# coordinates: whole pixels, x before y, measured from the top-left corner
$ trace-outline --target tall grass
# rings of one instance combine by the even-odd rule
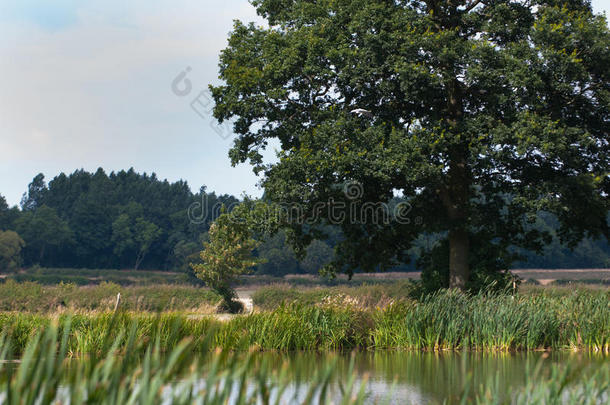
[[[209,352],[214,346],[212,333],[197,343],[195,339],[181,339],[181,326],[178,317],[169,322],[147,326],[154,328],[153,339],[141,340],[138,332],[141,328],[139,320],[132,319],[126,326],[122,314],[107,317],[108,326],[99,337],[99,350],[85,357],[71,358],[70,339],[79,327],[68,317],[61,322],[51,321],[44,330],[34,334],[27,341],[19,363],[11,362],[14,345],[10,335],[0,334],[0,403],[13,405],[62,403],[79,404],[228,404],[326,404],[361,404],[368,400],[365,382],[358,385],[353,362],[344,375],[333,356],[320,358],[313,374],[303,375],[289,369],[288,363],[274,368],[270,362],[257,362],[253,353],[243,354],[226,351],[211,355],[193,355],[198,351]],[[517,390],[501,382],[497,376],[491,376],[488,382],[475,387],[468,378],[462,390],[461,403],[496,404],[502,403],[529,404],[569,403],[588,404],[606,403],[610,392],[610,367],[601,367],[592,374],[572,367],[553,365],[548,374],[543,372],[540,362],[536,369],[526,369],[526,386]],[[162,346],[171,341],[172,350],[164,351]]]
[[[0,284],[0,311],[16,311],[41,313],[62,310],[98,310],[103,311],[113,309],[116,301],[117,293],[121,292],[121,308],[136,311],[161,311],[206,309],[215,305],[220,301],[220,297],[215,293],[207,289],[184,285],[133,286],[125,287],[112,283],[104,282],[98,285],[84,287],[73,284],[60,284],[53,286],[46,286],[31,282],[18,283],[12,280],[8,280]]]
[[[133,323],[137,322],[136,334],[139,340],[146,341],[159,339],[162,350],[170,350],[178,339],[191,336],[195,350],[203,352],[210,347],[200,343],[207,338],[214,347],[236,350],[343,350],[357,348],[421,350],[479,350],[494,351],[562,349],[610,352],[610,306],[608,292],[577,292],[559,297],[542,294],[530,296],[482,295],[470,296],[454,291],[445,291],[427,297],[421,301],[408,300],[389,305],[385,309],[363,310],[330,304],[306,305],[296,303],[284,305],[273,311],[235,317],[224,323],[212,317],[193,317],[177,312],[159,314],[123,312],[114,317],[112,313],[85,313],[73,316],[72,329],[68,341],[69,351],[75,353],[90,353],[102,350],[101,337],[107,333],[116,338]],[[26,343],[35,333],[48,327],[56,316],[13,313],[0,313],[0,328],[12,337],[16,352],[22,352]],[[176,330],[178,335],[172,335],[169,330]],[[60,321],[69,315],[59,315]]]
[[[385,283],[365,283],[361,285],[351,286],[343,285],[332,287],[299,288],[285,284],[279,284],[260,288],[252,294],[253,303],[259,308],[266,310],[272,310],[284,304],[296,302],[309,305],[314,305],[322,303],[338,306],[346,306],[363,309],[380,307],[384,307],[396,301],[413,296],[416,290],[415,285],[412,280],[381,280]]]
[[[371,334],[372,346],[379,348],[394,348],[436,350],[459,349],[484,350],[524,350],[560,348],[583,349],[610,352],[610,296],[608,291],[587,291],[558,296],[542,294],[529,296],[492,295],[482,294],[471,297],[456,291],[444,291],[424,298],[422,302],[408,301],[392,305],[375,315],[375,328]]]
[[[274,370],[264,364],[255,368],[252,356],[244,358],[228,353],[208,358],[196,359],[193,355],[193,340],[180,340],[169,353],[162,353],[161,331],[153,341],[143,342],[138,339],[138,325],[134,323],[114,338],[109,334],[102,335],[101,351],[80,361],[67,361],[70,349],[69,340],[73,330],[69,318],[59,329],[54,322],[42,333],[38,333],[28,341],[20,363],[15,367],[11,362],[11,339],[4,334],[0,339],[0,401],[4,404],[42,404],[59,403],[82,404],[191,404],[195,403],[216,404],[279,404],[288,402],[305,404],[316,403],[330,403],[337,396],[341,404],[362,404],[365,398],[363,388],[356,389],[354,373],[344,384],[336,396],[329,388],[333,380],[334,363],[326,362],[306,384],[294,383],[286,378],[286,370]],[[176,328],[168,331],[175,336],[180,334]],[[118,318],[110,318],[111,325]]]

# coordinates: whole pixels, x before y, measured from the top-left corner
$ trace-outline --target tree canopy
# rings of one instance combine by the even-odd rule
[[[27,267],[37,264],[45,267],[134,268],[151,269],[187,271],[192,275],[189,264],[199,262],[202,242],[209,241],[209,224],[217,218],[223,204],[234,209],[239,199],[229,196],[218,196],[203,189],[179,198],[172,192],[152,192],[155,201],[149,201],[145,194],[139,195],[140,183],[147,183],[148,190],[163,189],[171,184],[131,171],[110,174],[106,179],[112,179],[102,202],[96,202],[95,194],[101,188],[90,183],[105,181],[103,176],[80,171],[68,175],[60,174],[42,188],[45,199],[36,199],[31,209],[21,210],[17,207],[9,207],[4,198],[0,195],[0,230],[19,231],[15,234],[26,243],[14,262]],[[322,239],[316,239],[298,255],[290,246],[297,235],[290,229],[283,230],[276,216],[272,222],[267,220],[272,214],[268,203],[248,198],[241,200],[235,216],[247,216],[259,244],[253,254],[262,261],[255,267],[255,273],[282,276],[289,274],[317,273],[335,259],[334,250],[345,238],[339,225],[327,225],[321,229],[325,235]],[[559,241],[557,217],[549,213],[539,212],[532,227],[553,237],[540,255],[519,249],[512,253],[522,258],[514,264],[514,268],[605,268],[610,266],[610,246],[606,239],[585,239],[572,251]],[[443,242],[443,234],[424,234],[407,253],[412,263],[404,262],[392,267],[392,271],[414,271],[418,264],[435,268],[444,256],[440,254],[430,256],[425,253]],[[131,172],[130,186],[118,187],[115,179]],[[65,179],[64,187],[56,188],[55,179]],[[433,270],[429,274],[433,280],[442,276]],[[176,205],[172,207],[166,200],[177,198]],[[151,224],[159,228],[157,234]],[[149,245],[146,235],[151,236]]]
[[[197,277],[210,287],[219,293],[223,298],[225,308],[231,312],[239,312],[241,305],[235,302],[236,294],[232,286],[240,276],[249,272],[260,262],[254,255],[254,251],[259,244],[252,236],[252,233],[246,222],[237,221],[228,213],[223,213],[211,226],[209,232],[209,241],[203,243],[203,249],[200,254],[201,263],[191,265]]]
[[[101,168],[94,173],[78,170],[70,174],[61,173],[46,183],[43,173],[35,176],[23,198],[20,211],[16,208],[7,209],[0,199],[0,227],[14,230],[27,242],[24,251],[24,261],[26,265],[38,264],[49,267],[132,268],[166,269],[185,267],[184,246],[189,243],[199,247],[202,235],[208,231],[209,225],[219,214],[218,210],[221,203],[230,206],[238,201],[236,197],[207,192],[204,187],[194,194],[184,180],[172,183],[158,179],[155,174],[149,175],[136,173],[133,169],[106,174]],[[181,255],[175,255],[174,248],[181,247]]]
[[[25,246],[25,243],[17,233],[13,231],[0,231],[0,271],[13,271],[19,268],[22,262],[21,253],[22,248]]]
[[[297,250],[319,236],[322,227],[337,221],[321,206],[342,204],[359,213],[339,222],[344,238],[336,247],[335,270],[387,268],[408,259],[408,252],[425,235],[435,235],[441,241],[422,252],[420,265],[437,272],[441,285],[463,288],[480,277],[507,268],[519,258],[518,249],[540,252],[553,235],[534,224],[540,211],[557,218],[557,237],[571,247],[586,237],[609,236],[608,215],[609,172],[610,36],[605,16],[593,14],[588,0],[468,0],[464,1],[328,0],[251,0],[259,15],[268,20],[268,28],[236,21],[220,60],[220,77],[225,83],[211,88],[216,104],[214,114],[219,121],[234,120],[234,131],[238,135],[230,154],[233,163],[248,161],[265,177],[262,182],[268,199],[282,204],[299,204],[301,214],[284,225],[292,229]],[[395,214],[386,221],[370,220],[361,213],[370,204],[388,203],[398,195],[408,203],[408,219]],[[281,144],[278,164],[265,165],[261,152],[272,138]],[[358,185],[357,193],[344,192],[348,185]],[[304,225],[302,218],[316,219]]]

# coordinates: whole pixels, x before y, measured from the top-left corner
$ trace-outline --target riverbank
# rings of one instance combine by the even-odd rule
[[[433,353],[411,352],[393,353],[385,351],[350,353],[297,353],[216,351],[210,339],[197,349],[195,339],[184,339],[176,342],[169,351],[164,351],[161,333],[153,339],[140,339],[137,328],[122,330],[115,338],[109,333],[99,336],[99,349],[85,356],[79,356],[70,351],[70,336],[78,334],[79,326],[67,319],[61,324],[52,321],[43,333],[34,335],[27,340],[25,351],[17,361],[13,361],[11,339],[5,335],[0,336],[0,403],[18,403],[124,404],[269,404],[286,403],[307,405],[333,403],[342,404],[407,403],[416,405],[465,403],[492,404],[502,403],[525,404],[569,403],[592,404],[605,403],[610,391],[610,368],[603,355],[585,354],[531,353],[519,355],[512,353]],[[178,325],[174,324],[164,331],[169,335],[179,336]]]
[[[7,312],[0,314],[0,329],[10,336],[16,354],[23,351],[28,339],[54,322],[61,325],[71,317],[72,329],[68,337],[68,345],[71,353],[89,353],[99,351],[102,335],[119,339],[133,328],[139,340],[150,341],[158,339],[161,350],[168,351],[183,338],[193,338],[193,350],[202,352],[212,347],[239,351],[256,350],[292,351],[297,350],[416,350],[433,351],[456,350],[496,351],[545,350],[574,350],[604,352],[610,352],[610,292],[587,290],[556,294],[542,291],[535,294],[469,296],[455,291],[443,291],[420,300],[404,300],[389,304],[383,308],[360,309],[355,305],[346,305],[344,301],[322,301],[315,304],[292,303],[280,305],[277,309],[240,316],[222,322],[211,316],[192,317],[183,311],[157,313],[128,311],[45,314]]]

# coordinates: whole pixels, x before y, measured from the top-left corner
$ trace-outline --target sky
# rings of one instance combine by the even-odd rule
[[[88,0],[0,0],[0,150],[0,192],[11,205],[17,204],[33,177],[42,171],[48,181],[61,172],[69,173],[82,168],[91,172],[101,166],[107,173],[132,167],[139,172],[156,173],[159,178],[171,181],[186,180],[195,192],[202,185],[219,194],[260,196],[262,192],[249,165],[231,166],[227,153],[232,144],[232,135],[226,126],[217,126],[210,113],[210,100],[206,91],[208,83],[218,84],[218,55],[224,47],[234,19],[263,23],[247,0]],[[610,0],[593,0],[594,11],[601,12],[610,10]],[[266,154],[267,161],[273,161],[275,153],[272,147]]]

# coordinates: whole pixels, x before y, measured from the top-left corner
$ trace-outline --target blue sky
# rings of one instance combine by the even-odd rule
[[[234,19],[261,22],[247,0],[129,0],[37,0],[1,0],[0,5],[0,116],[0,192],[11,204],[17,204],[31,179],[41,171],[49,180],[61,171],[68,172],[81,168],[92,171],[102,166],[108,172],[132,167],[141,172],[156,172],[159,177],[173,181],[184,178],[194,190],[204,185],[218,193],[261,195],[261,190],[256,187],[257,179],[246,164],[231,168],[227,154],[232,142],[218,135],[218,130],[224,135],[225,128],[218,128],[205,108],[200,108],[200,116],[189,105],[209,83],[218,83],[217,74],[218,53],[224,47]],[[193,89],[187,96],[177,96],[172,90],[172,81],[187,67],[192,68],[188,74]],[[610,9],[610,0],[593,0],[593,6],[598,13]],[[267,158],[273,160],[274,152],[268,151]],[[207,100],[204,94],[200,100],[205,104]]]

